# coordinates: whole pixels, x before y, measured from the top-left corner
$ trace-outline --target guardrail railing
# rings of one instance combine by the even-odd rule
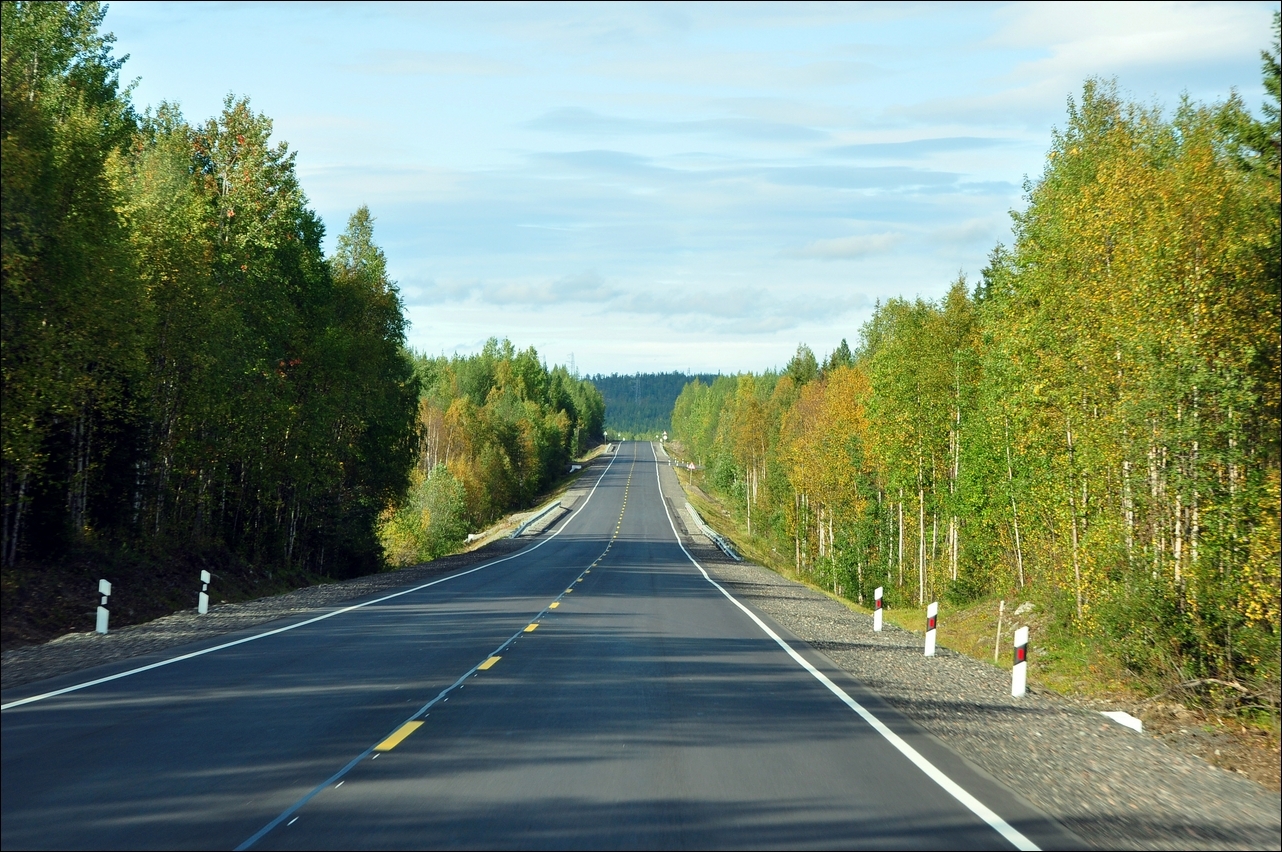
[[[533,516],[521,523],[512,534],[510,538],[517,538],[532,524],[540,519],[555,509],[561,507],[561,501],[558,500],[543,509]]]
[[[686,508],[692,518],[706,537],[719,547],[724,553],[735,561],[743,561],[741,556],[736,552],[728,540],[707,526],[697,511],[690,503],[686,502]]]

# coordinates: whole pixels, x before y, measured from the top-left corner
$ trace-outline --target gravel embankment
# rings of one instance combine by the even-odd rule
[[[70,633],[46,643],[4,651],[0,667],[0,688],[6,689],[26,683],[220,636],[283,618],[322,614],[350,601],[426,581],[433,577],[500,557],[530,543],[527,539],[515,540],[503,538],[471,552],[446,557],[411,568],[303,588],[285,594],[243,603],[213,605],[203,617],[194,609],[181,611],[146,623],[111,630],[106,636],[88,632]]]
[[[1095,712],[1048,693],[1011,698],[1009,673],[944,648],[935,658],[924,658],[921,636],[888,624],[880,634],[872,631],[871,618],[759,565],[732,562],[701,535],[685,538],[688,549],[726,589],[815,648],[910,719],[1097,848],[1140,849],[1282,849],[1282,797],[1249,780],[1173,750],[1156,738],[1129,730]],[[674,516],[684,516],[684,496],[671,468],[662,467],[663,487]]]

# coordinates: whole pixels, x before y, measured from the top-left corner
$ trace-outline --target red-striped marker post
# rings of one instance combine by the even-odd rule
[[[101,602],[97,609],[96,618],[96,632],[105,635],[108,631],[109,611],[106,607],[111,590],[111,583],[104,579],[100,579],[99,592],[101,595]]]
[[[925,646],[924,655],[928,657],[935,655],[936,647],[936,637],[938,610],[939,606],[937,602],[933,602],[928,605],[927,612],[927,627],[925,637]]]
[[[1027,682],[1027,650],[1029,635],[1029,627],[1020,627],[1014,633],[1014,664],[1012,674],[1012,681],[1011,696],[1020,698],[1026,694]]]
[[[874,594],[875,602],[874,606],[873,623],[873,627],[874,631],[878,632],[882,631],[883,619],[883,587],[876,587]]]

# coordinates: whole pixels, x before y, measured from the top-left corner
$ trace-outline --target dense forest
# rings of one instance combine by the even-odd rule
[[[491,339],[477,356],[416,357],[416,372],[423,390],[419,405],[420,445],[407,500],[385,512],[380,534],[392,564],[404,565],[434,558],[462,545],[469,530],[480,529],[509,510],[523,507],[564,473],[570,460],[601,441],[605,404],[599,391],[588,381],[575,378],[561,365],[549,370],[532,347],[518,353],[510,342]]]
[[[650,438],[657,434],[671,429],[671,413],[675,401],[687,383],[696,379],[709,383],[717,377],[710,374],[689,375],[677,372],[667,373],[638,373],[630,375],[612,374],[608,376],[599,374],[591,377],[591,382],[600,390],[605,402],[605,427],[615,436]]]
[[[356,211],[332,258],[322,253],[323,225],[307,205],[288,147],[271,139],[272,121],[229,96],[220,115],[193,125],[171,104],[138,115],[119,83],[120,63],[100,29],[104,9],[94,4],[3,4],[3,557],[5,569],[35,571],[79,554],[133,552],[158,561],[173,551],[207,551],[220,563],[297,568],[338,576],[373,570],[381,563],[373,522],[384,506],[404,491],[414,455],[418,380],[403,347],[405,325],[400,300],[373,241],[369,210]]]
[[[193,604],[198,568],[214,569],[220,598],[380,570],[390,521],[423,538],[396,507],[434,505],[446,478],[458,492],[458,529],[522,504],[562,470],[566,458],[600,434],[603,405],[591,386],[541,364],[534,353],[494,342],[477,358],[417,359],[405,349],[406,322],[399,293],[373,236],[374,219],[364,206],[352,215],[332,257],[322,252],[323,224],[307,204],[288,145],[272,139],[272,121],[229,95],[219,116],[194,124],[170,103],[139,113],[123,87],[99,3],[4,3],[3,8],[3,158],[2,401],[3,581],[6,641],[87,627],[98,577],[114,580],[114,619],[134,620]],[[433,523],[433,544],[414,553],[432,555],[460,537]],[[16,611],[46,620],[23,634]],[[413,549],[398,543],[397,562]]]
[[[862,602],[883,585],[891,605],[916,607],[938,598],[960,603],[993,594],[1044,600],[1065,628],[1098,640],[1133,672],[1200,683],[1240,701],[1277,705],[1279,655],[1279,372],[1282,356],[1279,286],[1279,76],[1276,15],[1274,53],[1264,55],[1268,103],[1257,121],[1235,95],[1212,107],[1184,101],[1172,115],[1120,99],[1113,83],[1089,81],[1054,138],[1041,177],[1026,184],[1027,207],[1014,215],[1014,244],[997,247],[973,290],[962,277],[939,302],[898,299],[879,304],[852,353],[845,345],[822,363],[804,345],[783,371],[691,383],[683,390],[672,415],[675,434],[690,457],[705,466],[704,482],[737,510],[752,535],[821,583]]]

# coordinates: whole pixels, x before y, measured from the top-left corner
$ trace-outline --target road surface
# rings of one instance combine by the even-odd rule
[[[625,443],[585,473],[594,488],[565,519],[510,557],[325,614],[276,623],[165,654],[157,667],[133,673],[136,660],[12,689],[2,697],[2,843],[4,848],[680,848],[1050,848],[1078,846],[1076,839],[909,723],[812,649],[724,592],[684,551],[660,486],[659,461],[648,443]]]

